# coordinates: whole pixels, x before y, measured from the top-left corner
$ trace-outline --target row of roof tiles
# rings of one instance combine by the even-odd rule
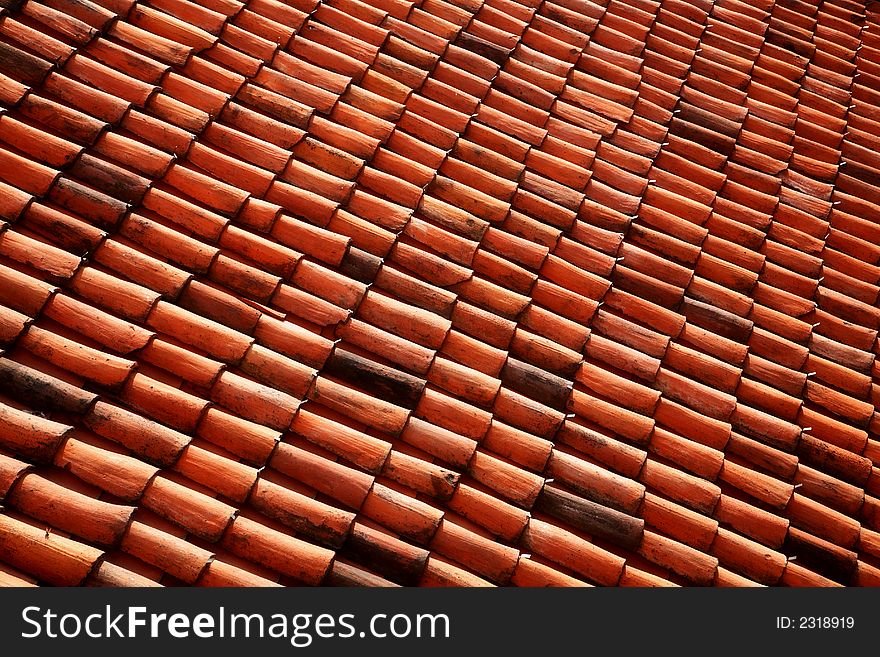
[[[742,536],[711,528],[695,541],[692,517],[679,529],[665,505],[713,515],[727,498],[724,521],[750,537],[764,504],[801,526],[780,535],[839,579],[870,578],[871,563],[838,556],[822,539],[868,550],[872,533],[850,520],[840,532],[829,528],[838,504],[872,522],[876,499],[857,492],[875,480],[872,409],[876,276],[853,289],[850,274],[828,275],[828,257],[853,274],[853,261],[876,266],[878,256],[866,248],[872,204],[858,180],[826,192],[810,180],[842,176],[834,168],[832,139],[819,124],[840,97],[827,88],[852,82],[844,54],[852,36],[833,8],[819,13],[811,34],[782,25],[775,5],[757,65],[743,71],[744,94],[711,81],[721,71],[730,75],[729,35],[759,34],[760,18],[715,7],[710,28],[700,13],[674,2],[653,15],[620,3],[564,7],[459,7],[436,1],[422,5],[320,7],[167,5],[110,7],[107,20],[83,32],[67,16],[60,33],[84,49],[66,50],[47,34],[27,46],[58,64],[60,74],[9,43],[4,73],[42,90],[49,99],[12,84],[2,132],[11,185],[6,219],[18,223],[0,236],[13,289],[7,341],[99,386],[101,392],[153,419],[92,399],[78,410],[86,426],[166,468],[174,465],[193,432],[208,441],[209,402],[227,409],[221,422],[295,432],[375,475],[389,469],[395,435],[529,510],[536,504],[572,529],[634,550],[656,565],[703,584],[725,576],[702,554],[713,546],[740,572],[754,568]],[[579,496],[531,478],[567,455],[589,471],[592,459],[669,498],[614,497],[565,481]],[[454,528],[440,537],[416,528],[435,514],[398,497],[370,503],[382,526],[404,538],[433,537],[437,552],[462,564],[473,539]],[[591,550],[528,519],[528,533],[503,535],[577,573]],[[681,542],[646,532],[605,508],[600,525],[579,526],[595,496]],[[273,441],[239,441],[232,454],[262,466],[275,446]],[[762,81],[754,70],[792,75],[796,107]],[[431,469],[422,461],[393,468],[414,492]],[[600,583],[620,582],[623,563],[605,556],[607,571],[579,575]],[[342,415],[330,420],[298,408],[304,396]],[[20,44],[28,24],[6,17],[4,35]],[[339,29],[357,38],[343,53],[327,51]],[[718,479],[751,496],[749,505],[718,491]],[[789,57],[774,42],[799,43],[812,59]],[[824,492],[842,479],[857,488],[851,496]],[[18,272],[23,265],[41,271],[49,286]],[[795,476],[821,504],[792,492]],[[783,558],[791,582],[808,576]],[[587,429],[564,418],[566,410],[591,423]],[[410,567],[398,553],[387,573]],[[28,1],[25,16],[51,15]],[[149,438],[129,445],[135,426]],[[278,30],[299,11],[290,33]],[[281,320],[285,311],[308,327]],[[476,523],[487,523],[484,499]],[[834,55],[817,60],[820,44]],[[613,477],[600,466],[590,477]]]

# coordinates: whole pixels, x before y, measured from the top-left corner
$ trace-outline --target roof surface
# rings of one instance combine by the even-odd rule
[[[880,317],[880,12],[862,3],[753,0],[421,0],[0,0],[0,582],[9,584],[172,585],[880,585],[880,368],[876,363]]]

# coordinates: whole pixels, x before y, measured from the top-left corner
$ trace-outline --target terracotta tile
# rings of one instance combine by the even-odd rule
[[[296,416],[291,429],[312,442],[348,460],[373,473],[380,471],[391,449],[391,444],[304,409]],[[383,408],[362,410],[353,406],[349,412],[363,414],[351,419],[360,420],[370,420],[369,414],[377,418],[372,423],[377,424],[384,419],[389,424],[392,420],[405,421],[404,410],[386,403]],[[320,390],[321,383],[330,383],[331,387],[326,388],[332,393],[347,395],[353,404],[361,400],[366,395],[319,377],[316,389]],[[340,397],[339,408],[344,409],[345,398]],[[324,397],[320,400],[329,408],[329,398]],[[380,414],[384,410],[390,417],[384,418]]]
[[[420,586],[437,587],[443,586],[456,587],[492,587],[490,583],[464,570],[432,556],[428,560],[423,576],[420,582]]]
[[[663,358],[670,344],[669,338],[646,328],[633,323],[622,317],[612,314],[600,309],[592,322],[593,329],[599,332],[611,342],[620,343],[654,358]],[[690,326],[685,325],[685,333]]]
[[[867,375],[861,374],[814,354],[809,354],[807,362],[808,370],[816,373],[817,380],[836,387],[857,398],[866,398],[871,388],[871,381]]]
[[[4,405],[0,407],[4,422],[4,430],[0,435],[5,447],[18,454],[37,461],[48,462],[60,446],[71,427]]]
[[[807,407],[802,407],[799,421],[800,423],[811,428],[811,436],[858,454],[864,451],[868,438],[865,431],[827,416]]]
[[[203,539],[212,542],[218,541],[232,521],[235,511],[233,507],[198,492],[164,476],[158,476],[151,483],[143,495],[142,504],[150,510]]]
[[[0,217],[7,219],[13,222],[18,220],[28,205],[33,199],[32,195],[7,184],[0,182],[0,189],[3,193],[2,200],[0,200]]]
[[[20,106],[0,122],[10,159],[32,157],[31,178],[4,178],[10,199],[0,209],[23,228],[0,236],[6,261],[3,296],[14,338],[55,292],[44,280],[71,279],[70,290],[96,308],[56,296],[39,326],[25,332],[18,355],[32,369],[0,368],[2,389],[37,409],[71,413],[144,458],[170,465],[190,438],[138,416],[72,391],[83,369],[44,345],[71,344],[62,324],[113,349],[131,321],[167,335],[128,344],[142,369],[75,347],[106,384],[129,382],[122,397],[168,424],[203,437],[178,464],[191,478],[185,488],[242,500],[254,471],[225,463],[231,455],[262,467],[278,444],[278,432],[212,407],[184,390],[212,391],[228,362],[274,387],[248,382],[260,399],[291,393],[287,420],[298,433],[279,474],[267,473],[268,483],[360,508],[374,479],[328,457],[388,476],[389,502],[370,512],[397,531],[432,527],[407,495],[417,492],[463,514],[461,526],[516,542],[528,519],[478,482],[420,459],[431,458],[464,472],[480,440],[512,473],[549,471],[576,496],[546,495],[556,516],[593,503],[623,505],[673,541],[624,568],[613,583],[666,586],[683,575],[723,586],[762,583],[869,583],[874,572],[820,538],[853,540],[852,515],[876,525],[872,463],[880,452],[871,436],[874,362],[877,207],[869,200],[874,171],[873,41],[836,9],[823,10],[818,28],[780,6],[765,35],[767,7],[727,1],[718,6],[650,6],[548,5],[472,4],[383,2],[378,9],[349,0],[322,7],[289,52],[280,51],[315,4],[261,2],[243,9],[235,0],[159,0],[79,51],[39,31],[52,24],[63,40],[81,43],[133,5],[122,2],[72,8],[56,0],[28,7],[26,24],[7,19],[4,34],[50,61],[67,61],[66,75],[53,74],[37,60],[19,57],[5,104]],[[347,340],[327,371],[358,373],[358,384],[418,382],[368,358],[433,378],[449,391],[409,389],[421,419],[402,414],[393,425],[407,444],[404,454],[372,435],[385,427],[371,395],[349,409],[350,421],[319,404],[299,412],[299,402],[334,349],[333,337]],[[360,565],[343,562],[327,583],[375,585],[404,582],[477,584],[484,581],[467,558],[453,555],[456,565],[378,535],[345,547]],[[109,493],[136,501],[152,466],[119,466],[110,444],[79,430],[66,444],[85,480],[99,484],[100,463],[121,474],[103,484]],[[726,527],[779,550],[787,519],[767,512],[793,484],[801,484],[797,521],[820,532],[787,539],[807,550],[807,569],[760,570],[762,548],[733,534],[716,540],[718,518]],[[238,545],[206,568],[207,556],[185,574],[188,583],[269,584],[276,557],[244,555]],[[163,569],[117,552],[88,583],[133,583],[161,577]],[[531,583],[576,584],[548,563],[597,581],[568,555],[512,562]],[[618,372],[570,395],[579,420],[558,412],[579,367]],[[228,186],[213,197],[174,160],[192,149],[190,160]],[[144,195],[150,211],[121,220],[153,180],[173,180],[192,203],[161,187]],[[53,171],[79,156],[81,144],[96,144],[58,184]],[[76,218],[51,205],[27,205],[44,189]],[[477,99],[485,99],[486,123],[467,121]],[[101,318],[106,310],[110,334],[76,318]],[[174,411],[150,409],[160,397],[178,400]],[[198,493],[184,493],[186,513],[203,503]],[[839,529],[823,526],[835,512],[850,517]],[[408,115],[400,117],[412,89],[423,89]],[[861,80],[849,88],[859,41]],[[99,267],[82,267],[78,256],[90,253]],[[709,576],[709,548],[722,560]],[[201,206],[236,216],[236,226]],[[491,415],[462,400],[493,404]],[[288,564],[282,582],[301,580]],[[120,223],[121,239],[100,230]],[[421,191],[441,174],[427,202]],[[272,182],[286,169],[294,184]],[[150,115],[127,107],[148,102]],[[712,481],[721,469],[724,495]]]
[[[127,404],[153,418],[180,431],[190,433],[194,431],[207,405],[206,401],[139,373],[135,373],[129,380],[120,394],[120,398]]]
[[[700,441],[683,437],[661,428],[657,427],[652,438],[650,446],[651,452],[665,459],[683,469],[709,481],[713,481],[717,478],[724,460],[724,452]]]
[[[136,81],[150,85],[159,83],[164,74],[169,70],[169,66],[143,54],[132,50],[102,37],[91,42],[85,50],[92,56],[117,73],[106,72],[113,78],[123,82],[126,75],[134,79],[126,81],[126,85],[134,85],[134,89],[140,86]],[[120,73],[125,75],[120,77]]]
[[[668,398],[681,403],[698,412],[722,422],[729,420],[736,406],[736,399],[732,395],[721,392],[665,368],[661,368],[655,380],[655,384]],[[725,434],[722,429],[719,434]]]
[[[73,329],[120,354],[128,354],[144,347],[154,335],[136,325],[117,318],[62,294],[58,294],[51,298],[44,308],[46,316]]]
[[[855,485],[863,485],[870,476],[870,460],[859,456],[842,448],[819,439],[805,433],[798,444],[797,455],[804,463],[820,469]]]
[[[114,240],[109,239],[104,241],[94,254],[94,259],[101,264],[122,275],[138,284],[169,297],[176,297],[189,279],[190,275],[170,265]]]
[[[127,202],[115,199],[108,195],[66,177],[62,176],[57,181],[48,196],[52,201],[95,224],[108,228],[116,227],[129,210]],[[90,174],[103,174],[111,171],[117,167],[110,165],[105,171],[93,170]],[[120,186],[124,189],[126,183],[122,182]],[[141,195],[139,190],[134,196]],[[88,175],[79,174],[84,178]]]
[[[323,371],[365,389],[374,390],[379,397],[407,408],[412,408],[416,406],[425,384],[422,380],[394,369],[377,364],[356,354],[337,347],[325,365]]]
[[[202,418],[196,432],[199,437],[223,448],[240,457],[247,462],[256,465],[264,465],[280,439],[280,434],[264,426],[253,423],[225,412],[215,407],[209,407]]]
[[[824,577],[829,578],[839,583],[849,582],[856,567],[857,561],[855,553],[850,552],[800,530],[792,528],[789,532],[786,548],[798,557],[798,565],[802,564],[807,568],[812,568]]]
[[[121,549],[126,553],[145,561],[167,573],[188,584],[194,584],[205,570],[213,557],[211,553],[183,540],[141,522],[134,521],[130,526],[121,544]]]
[[[428,380],[432,383],[456,396],[485,407],[491,406],[501,386],[501,381],[464,365],[458,365],[454,361],[443,358],[435,358],[427,375]]]
[[[858,522],[817,502],[795,492],[786,510],[793,525],[810,533],[830,541],[844,548],[853,548],[858,543],[860,527]]]
[[[492,417],[491,413],[475,407],[468,403],[427,387],[415,411],[417,416],[448,430],[475,440],[481,439],[488,430]]]
[[[712,550],[713,554],[718,557],[720,562],[733,569],[760,583],[770,586],[777,584],[787,566],[787,561],[784,555],[768,549],[721,527]]]
[[[4,43],[5,60],[4,67],[6,73],[14,74],[27,84],[38,84],[55,63],[62,64],[73,53],[74,48],[65,43],[19,21],[8,17],[0,25],[0,30],[11,40],[27,47],[41,56],[37,57],[17,48],[10,44]]]
[[[406,369],[422,374],[426,373],[433,357],[433,352],[405,339],[372,326],[365,322],[356,319],[352,319],[338,329],[338,334],[348,342],[377,354]]]
[[[94,146],[95,151],[108,158],[135,170],[142,174],[155,178],[162,177],[165,173],[173,160],[172,156],[148,145],[115,132],[104,132]]]
[[[450,430],[415,417],[411,417],[401,436],[402,440],[415,447],[419,448],[458,469],[465,469],[476,449],[477,444],[475,440],[466,437]]]
[[[648,416],[652,416],[660,397],[660,392],[649,389],[637,383],[622,377],[591,363],[583,362],[577,372],[577,380],[595,393],[609,398],[632,410]]]
[[[84,82],[91,83],[111,97],[103,97],[103,104],[110,105],[108,109],[121,102],[120,99],[142,107],[159,88],[122,73],[91,59],[76,54],[65,64],[65,72]],[[53,91],[63,99],[77,100],[77,93],[59,78],[55,77],[56,83]],[[109,112],[91,107],[82,107],[92,113],[114,122],[122,117],[117,110]],[[127,107],[127,103],[122,103],[123,112]],[[110,118],[113,114],[118,114],[114,120]],[[64,98],[71,93],[72,97]]]
[[[564,413],[509,389],[502,388],[493,408],[496,415],[504,421],[525,430],[529,430],[540,436],[548,439],[553,436],[564,419]]]
[[[283,244],[304,252],[322,261],[336,265],[341,263],[350,242],[349,238],[331,233],[318,227],[298,220],[283,214],[273,225],[271,234]]]
[[[315,585],[320,584],[327,574],[330,568],[333,552],[282,533],[243,517],[238,517],[231,525],[223,541],[225,546],[232,552],[304,583]]]
[[[461,236],[419,218],[413,217],[403,231],[407,236],[435,251],[456,264],[465,267],[470,267],[479,243]],[[454,221],[457,217],[453,215],[449,218]]]
[[[449,558],[453,559],[479,574],[494,582],[502,584],[510,580],[519,555],[516,549],[507,547],[484,538],[448,520],[443,520],[431,544],[432,549]]]
[[[860,532],[859,549],[865,552],[876,556],[878,544],[877,541],[878,537],[877,533],[863,527]]]
[[[120,407],[110,405],[99,401],[84,417],[85,424],[97,434],[121,444],[149,461],[165,466],[174,462],[191,439],[185,435],[137,415]]]
[[[721,480],[734,486],[776,509],[782,509],[788,504],[793,494],[794,488],[789,484],[782,482],[739,465],[728,459],[724,463],[720,475]]]
[[[324,584],[330,586],[361,587],[371,587],[394,588],[400,586],[388,580],[383,578],[368,571],[339,560],[334,560],[331,566],[331,570],[328,574]]]
[[[42,371],[7,358],[0,361],[0,385],[9,397],[26,404],[31,408],[47,411],[56,411],[81,415],[96,401],[98,395],[86,391]]]
[[[493,534],[511,542],[516,542],[519,538],[527,524],[529,519],[528,512],[513,506],[481,490],[461,483],[457,488],[449,503],[450,508]]]
[[[659,359],[653,358],[637,350],[605,338],[594,333],[586,344],[585,354],[606,364],[614,367],[648,382],[654,381],[660,369],[661,364]]]
[[[718,522],[702,514],[649,492],[644,495],[644,503],[641,508],[641,514],[647,524],[660,530],[673,539],[702,552],[708,552],[718,533]]]
[[[828,587],[839,587],[843,585],[827,578],[821,576],[809,569],[801,566],[795,562],[789,561],[786,565],[781,581],[781,583],[787,586],[796,587],[806,586],[813,587],[819,586]]]
[[[521,293],[507,288],[478,276],[474,276],[467,281],[455,285],[452,289],[462,299],[500,317],[511,320],[522,314],[529,302],[528,297]],[[505,278],[521,273],[529,280],[521,282],[520,291],[525,287],[531,287],[530,282],[536,279],[536,276],[508,268],[502,272],[492,271],[491,267],[487,267],[487,262],[492,256],[483,257],[479,252],[473,259],[473,265],[478,272],[482,273],[488,268],[499,282],[507,284]],[[495,257],[493,262],[504,268],[504,263]]]
[[[691,583],[697,585],[709,585],[714,581],[716,570],[718,566],[718,559],[704,554],[694,549],[650,531],[646,530],[644,534],[644,539],[639,549],[639,553],[652,562],[666,568],[683,577]]]
[[[4,514],[0,518],[0,555],[4,561],[21,570],[51,584],[66,586],[76,586],[82,584],[104,553],[89,545],[55,534],[45,537],[45,531]]]
[[[126,380],[135,367],[135,362],[108,354],[56,334],[45,329],[33,326],[20,339],[19,344],[29,351],[65,369],[77,373],[102,386],[117,387]]]
[[[292,314],[297,317],[320,327],[336,325],[347,320],[350,315],[350,312],[309,293],[289,285],[283,284],[277,289],[272,301],[274,305]]]
[[[509,210],[509,204],[496,199],[489,195],[445,177],[436,177],[429,187],[429,191],[455,206],[475,215],[482,219],[496,224],[502,222],[506,217]],[[419,206],[420,211],[428,217],[435,220],[437,200],[425,196]],[[471,217],[467,221],[482,227],[481,231],[475,232],[459,229],[465,235],[474,239],[481,238],[485,230],[485,226]],[[445,204],[441,202],[439,207],[444,208]]]
[[[0,139],[21,151],[52,167],[60,168],[72,162],[83,149],[79,146],[63,139],[41,131],[25,123],[20,122],[8,116],[3,116],[0,120]],[[10,192],[19,196],[25,196],[21,191],[10,188]]]
[[[160,301],[154,308],[148,319],[149,325],[156,330],[178,338],[184,342],[202,349],[214,357],[226,362],[239,362],[252,343],[252,338],[176,306]]]
[[[341,465],[320,457],[310,452],[282,442],[273,455],[271,462],[272,467],[283,473],[293,476],[319,491],[341,502],[350,508],[359,509],[373,484],[373,477],[361,472]],[[301,413],[297,421],[298,427],[306,427],[305,413]],[[387,448],[382,452],[380,464],[372,469],[379,468],[386,459]],[[301,433],[309,437],[308,429],[296,428]],[[343,455],[340,450],[332,450]]]
[[[14,79],[0,73],[4,85],[1,98],[4,103],[10,106],[17,105],[25,96],[29,90],[28,86]]]
[[[376,482],[365,500],[361,509],[361,513],[407,539],[423,545],[429,543],[436,533],[443,517],[443,512],[425,503],[406,496]]]
[[[151,579],[152,573],[140,574],[137,570],[145,570],[141,565],[141,561],[136,561],[126,555],[118,556],[118,553],[113,555],[114,561],[124,561],[128,565],[129,560],[134,561],[133,570],[108,560],[101,562],[86,581],[85,586],[114,588],[119,587],[162,587],[155,579]]]
[[[414,585],[418,583],[425,569],[429,555],[427,550],[410,545],[358,522],[354,523],[351,536],[344,549],[345,554],[357,562],[404,585]]]
[[[542,491],[538,499],[536,508],[577,529],[626,549],[634,549],[641,543],[644,530],[644,521],[572,494],[558,487],[548,485]]]
[[[247,198],[248,193],[240,189],[213,179],[192,169],[174,164],[165,176],[164,181],[195,199],[204,203],[222,214],[234,214],[239,211]]]
[[[638,569],[630,565],[625,565],[620,579],[617,585],[625,587],[674,587],[678,585],[671,582],[656,575]]]
[[[4,172],[3,179],[12,185],[27,192],[38,195],[45,195],[58,177],[58,172],[7,150],[0,150],[0,163]]]
[[[213,384],[222,369],[222,364],[171,343],[157,338],[141,351],[140,357],[152,364],[174,374],[200,388],[210,388]]]
[[[618,407],[574,389],[569,404],[570,409],[582,417],[640,444],[647,443],[653,430],[654,422],[651,418]]]
[[[362,218],[377,224],[389,230],[397,232],[404,228],[412,215],[412,211],[406,207],[356,189],[348,199],[347,209]]]
[[[631,515],[635,515],[641,504],[645,494],[644,486],[570,454],[554,449],[547,465],[547,474],[574,490],[579,494],[602,505],[610,507]]]
[[[216,559],[208,564],[197,583],[198,586],[215,587],[231,587],[235,586],[248,587],[269,587],[280,586],[276,582]]]
[[[188,158],[191,163],[209,172],[218,178],[233,179],[245,190],[259,196],[264,195],[274,181],[271,173],[254,166],[249,166],[221,153],[205,147],[197,143],[189,151]]]
[[[477,451],[474,455],[469,465],[469,474],[481,483],[487,486],[512,502],[528,509],[533,505],[543,486],[544,480],[540,477],[524,471],[496,458],[485,452]]]
[[[736,531],[773,548],[780,549],[786,537],[789,524],[788,520],[780,517],[735,498],[723,494],[715,511],[715,517],[721,522],[729,526]]]
[[[498,377],[506,359],[506,352],[454,329],[448,333],[441,349],[442,353],[461,363],[467,363],[468,366],[492,377]]]
[[[20,226],[44,236],[65,250],[80,255],[85,255],[96,248],[107,235],[103,231],[72,216],[41,204],[34,203],[29,205]]]
[[[495,419],[492,424],[482,443],[484,447],[501,456],[519,465],[536,472],[543,472],[551,455],[552,443],[548,440],[536,436],[527,432],[505,424]]]
[[[25,474],[11,494],[7,496],[5,503],[40,521],[89,541],[105,545],[115,544],[121,539],[134,512],[134,508],[98,501],[65,488],[35,474]],[[61,499],[64,503],[59,505]]]
[[[352,310],[358,306],[366,291],[366,286],[334,272],[320,265],[303,260],[296,269],[291,280],[298,286],[338,306]]]
[[[109,34],[128,44],[141,50],[167,64],[184,65],[188,57],[193,51],[192,44],[200,48],[209,47],[214,41],[191,26],[183,27],[184,24],[158,12],[141,9],[133,16],[139,26],[118,22],[109,30]],[[177,38],[186,39],[191,45],[185,45],[173,40]],[[156,30],[156,35],[149,31]]]
[[[671,337],[677,337],[681,332],[685,323],[685,318],[646,299],[612,288],[604,298],[604,302],[616,310]]]
[[[44,273],[52,280],[67,279],[74,275],[81,263],[81,259],[66,251],[62,250],[18,232],[7,230],[0,234],[0,253],[10,259]],[[37,283],[28,283],[28,290],[20,293],[28,295],[18,301],[29,305],[37,300],[30,301],[30,294],[36,294]]]
[[[123,120],[121,125],[134,134],[164,150],[170,151],[176,155],[183,155],[188,149],[193,139],[193,135],[184,128],[135,110],[130,110]],[[195,127],[200,128],[203,117],[198,117],[199,124]]]
[[[524,547],[540,555],[571,569],[580,575],[601,585],[613,586],[619,582],[624,568],[624,560],[558,527],[533,518],[530,521],[523,538]]]
[[[555,255],[551,254],[547,259],[541,269],[541,274],[565,288],[588,299],[601,300],[610,287],[608,281],[577,267]]]
[[[539,334],[532,333],[518,328],[511,346],[511,354],[566,378],[572,378],[581,360],[580,352],[590,335],[590,330],[583,326],[534,304],[530,304],[519,318],[522,325]]]
[[[282,432],[289,427],[299,406],[300,401],[290,395],[227,371],[222,373],[211,388],[211,399],[237,414],[249,420],[269,426]]]
[[[354,514],[322,503],[261,478],[255,483],[249,499],[250,505],[263,513],[295,531],[300,535],[317,541],[332,548],[339,548],[345,541],[354,519]]]
[[[387,256],[394,245],[395,234],[346,211],[339,209],[327,226],[328,230],[350,238],[353,245],[360,250],[378,258]]]
[[[814,381],[808,380],[804,391],[806,399],[824,408],[833,414],[861,427],[866,427],[871,420],[874,410],[873,404],[860,401]]]
[[[551,567],[524,556],[517,562],[517,567],[511,579],[511,583],[520,587],[587,587],[591,585],[562,573]]]
[[[0,307],[0,343],[4,346],[12,346],[16,340],[27,327],[30,321],[30,317],[4,307]]]
[[[217,253],[217,249],[191,238],[186,238],[177,231],[155,221],[147,216],[133,213],[121,224],[121,233],[126,237],[169,259],[183,267],[201,273],[207,272]],[[221,217],[163,191],[153,188],[145,200],[145,206],[201,237],[215,241],[227,224]]]
[[[368,292],[359,306],[357,313],[359,317],[379,327],[390,331],[426,347],[436,349],[440,347],[451,326],[450,321],[429,312],[414,310],[389,297],[372,292]]]
[[[453,471],[393,449],[385,463],[382,474],[389,479],[412,490],[434,498],[439,501],[446,501],[450,499],[456,490],[461,476]]]
[[[438,285],[423,281],[412,275],[382,263],[371,282],[378,288],[402,301],[445,318],[449,317],[458,298],[454,291],[444,289]],[[392,256],[397,262],[428,278],[436,278],[415,266],[419,250],[413,247],[403,249],[398,241]],[[447,267],[445,262],[437,262],[438,266],[455,273],[455,277],[465,273],[457,268]],[[438,274],[437,278],[444,277]]]
[[[704,514],[711,514],[717,503],[720,496],[720,490],[718,486],[649,458],[646,462],[639,476],[639,480],[650,489],[654,490],[680,504]]]

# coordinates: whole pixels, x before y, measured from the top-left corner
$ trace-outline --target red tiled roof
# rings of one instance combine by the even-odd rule
[[[0,0],[0,543],[0,584],[183,585],[880,585],[880,368],[880,245],[880,15],[876,4],[846,0],[609,0]]]

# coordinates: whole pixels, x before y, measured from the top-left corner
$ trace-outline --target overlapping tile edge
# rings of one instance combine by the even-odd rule
[[[72,585],[392,585],[875,585],[880,583],[880,484],[877,397],[880,134],[880,19],[875,3],[774,1],[425,1],[130,0],[0,0],[0,495],[0,583]]]

